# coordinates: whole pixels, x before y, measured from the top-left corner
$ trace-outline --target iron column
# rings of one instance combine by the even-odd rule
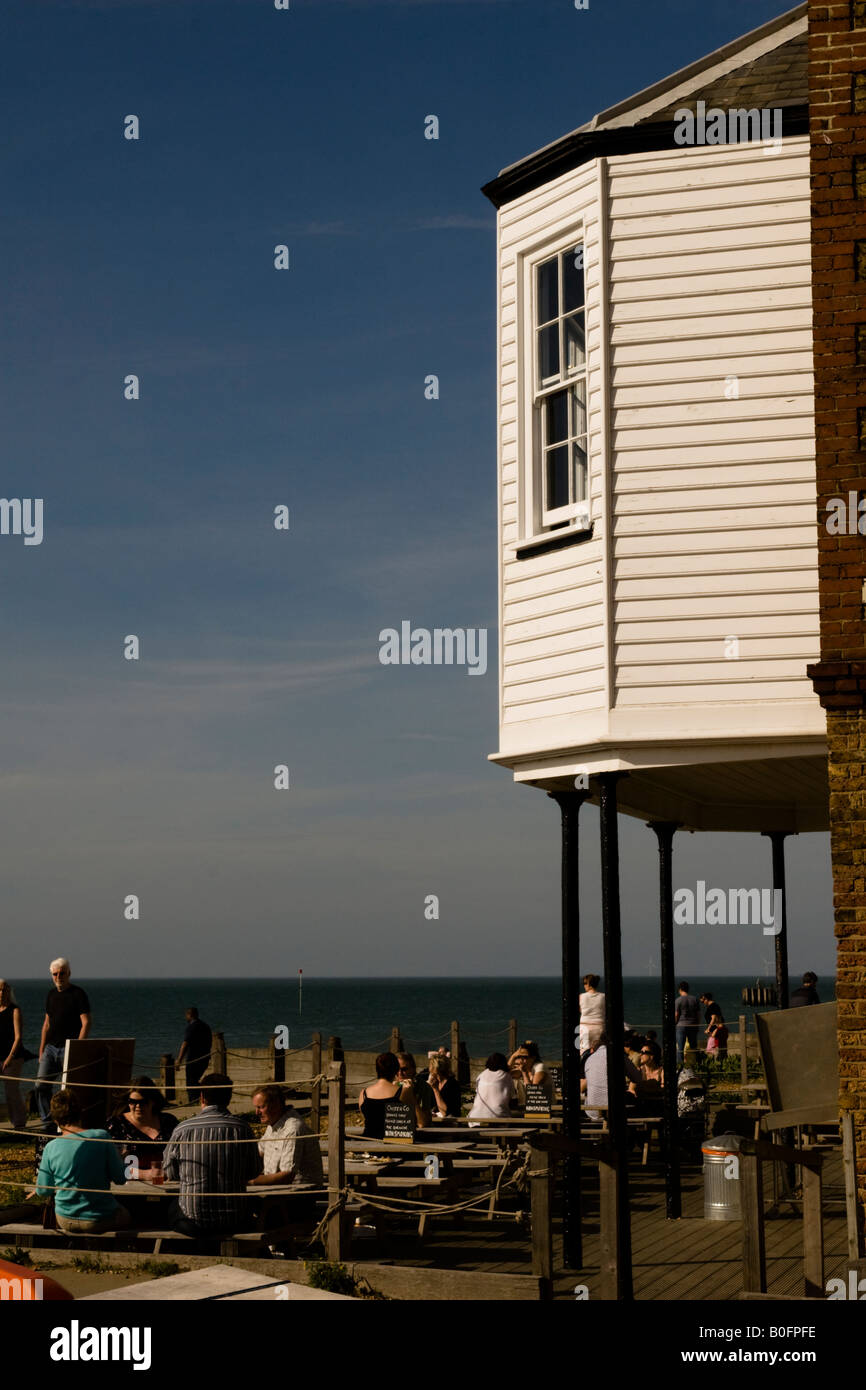
[[[678,1128],[676,1046],[674,1017],[675,1003],[673,927],[672,850],[673,836],[679,825],[675,822],[650,822],[649,826],[657,836],[659,853],[659,894],[663,1069],[664,1083],[662,1102],[664,1122],[664,1144],[666,1159],[666,1218],[677,1219],[681,1216],[680,1152]]]
[[[601,819],[600,824],[606,1033],[607,1037],[608,1119],[611,1143],[616,1159],[618,1301],[633,1300],[628,1159],[629,1141],[625,1100],[624,1008],[622,970],[617,807],[617,783],[622,774],[618,772],[599,773]]]
[[[579,849],[578,818],[581,807],[590,795],[588,790],[549,793],[559,806],[561,813],[562,981],[562,1064],[563,1132],[569,1139],[580,1140],[581,1108],[578,1043],[579,947]],[[579,1155],[567,1154],[564,1163],[563,1204],[563,1238],[565,1267],[575,1269],[582,1266],[581,1208],[581,1172]]]
[[[781,891],[781,928],[775,936],[775,965],[777,1001],[779,1009],[787,1009],[789,1005],[789,976],[787,934],[787,904],[785,882],[785,854],[784,841],[789,832],[781,831],[766,831],[761,833],[771,840],[772,854],[773,888]]]

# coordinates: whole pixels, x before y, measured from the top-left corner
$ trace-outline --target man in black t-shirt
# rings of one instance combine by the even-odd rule
[[[190,1103],[198,1103],[198,1084],[208,1069],[212,1042],[212,1032],[207,1023],[200,1019],[197,1008],[191,1007],[186,1010],[185,1016],[187,1021],[182,1044],[177,1057],[178,1067],[188,1057],[186,1064],[186,1084]]]
[[[69,962],[63,957],[51,962],[50,971],[54,986],[46,998],[46,1009],[40,1042],[38,1077],[42,1081],[55,1080],[61,1073],[67,1040],[87,1037],[90,1030],[91,1018],[89,999],[84,989],[70,983],[71,972]],[[37,1104],[44,1132],[54,1134],[58,1129],[50,1117],[50,1103],[55,1088],[50,1085],[36,1085]]]

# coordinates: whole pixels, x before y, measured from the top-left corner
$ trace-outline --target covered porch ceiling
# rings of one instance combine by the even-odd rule
[[[626,773],[617,784],[617,800],[619,811],[646,820],[671,820],[690,830],[743,832],[780,830],[792,833],[829,830],[829,796],[826,754],[803,756],[645,767],[607,761],[604,770],[620,770]],[[531,775],[517,767],[514,779],[547,790],[575,790],[575,775]],[[591,768],[589,772],[590,801],[599,802]]]

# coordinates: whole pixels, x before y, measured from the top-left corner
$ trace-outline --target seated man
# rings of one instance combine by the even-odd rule
[[[259,1121],[267,1126],[258,1148],[263,1160],[263,1171],[251,1181],[258,1185],[291,1184],[311,1186],[321,1189],[324,1185],[322,1160],[318,1136],[312,1136],[307,1124],[291,1105],[286,1105],[281,1088],[273,1083],[259,1088],[253,1095],[253,1102]]]
[[[98,1234],[129,1226],[129,1212],[111,1194],[111,1184],[124,1184],[126,1180],[125,1168],[118,1149],[104,1129],[83,1127],[80,1102],[70,1090],[60,1090],[51,1098],[50,1116],[59,1129],[60,1137],[47,1143],[41,1154],[35,1195],[42,1197],[53,1196],[57,1227],[67,1234],[83,1233]]]
[[[210,1073],[201,1080],[200,1113],[180,1123],[174,1131],[164,1151],[163,1170],[165,1179],[180,1181],[180,1194],[170,1218],[175,1229],[189,1235],[207,1239],[237,1231],[250,1219],[249,1199],[242,1195],[246,1186],[259,1171],[260,1159],[252,1130],[246,1122],[227,1111],[232,1095],[232,1082],[226,1074]]]
[[[598,1040],[594,1042],[591,1053],[584,1061],[584,1076],[581,1082],[581,1093],[585,1096],[587,1118],[594,1121],[602,1118],[599,1111],[588,1107],[600,1106],[606,1109],[608,1105],[607,1050],[608,1044],[607,1034],[601,1034]],[[624,1062],[626,1088],[627,1094],[634,1096],[641,1078],[638,1070],[626,1055]]]

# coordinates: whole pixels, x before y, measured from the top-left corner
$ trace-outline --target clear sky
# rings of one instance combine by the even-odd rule
[[[9,0],[3,6],[3,495],[45,498],[44,543],[0,537],[0,745],[4,931],[0,975],[37,976],[62,952],[81,978],[124,975],[556,973],[559,965],[559,844],[557,807],[485,760],[496,747],[495,212],[478,190],[503,167],[781,11],[779,0],[595,0],[581,13],[567,0],[293,0],[287,13],[262,0]],[[834,957],[827,837],[807,836],[791,843],[791,969],[829,971]],[[625,971],[640,974],[657,965],[655,838],[638,821],[622,821]],[[420,626],[489,628],[488,671],[380,665],[378,631],[406,620]],[[769,845],[755,836],[678,836],[675,882],[770,886]],[[749,929],[681,929],[677,968],[752,975],[767,968],[766,941]],[[600,970],[597,811],[585,810],[584,964]],[[274,245],[290,246],[290,270],[274,270]],[[126,374],[140,375],[140,400],[123,399]],[[290,507],[290,531],[274,531],[273,508]],[[125,895],[140,896],[140,921],[124,920]],[[425,895],[439,895],[440,921],[425,921]],[[440,400],[424,400],[426,374],[440,376]],[[274,790],[275,765],[289,765],[290,790]],[[123,659],[126,635],[140,638],[140,661]],[[139,116],[140,140],[124,140],[124,117]],[[428,114],[440,118],[439,141],[423,138]]]

